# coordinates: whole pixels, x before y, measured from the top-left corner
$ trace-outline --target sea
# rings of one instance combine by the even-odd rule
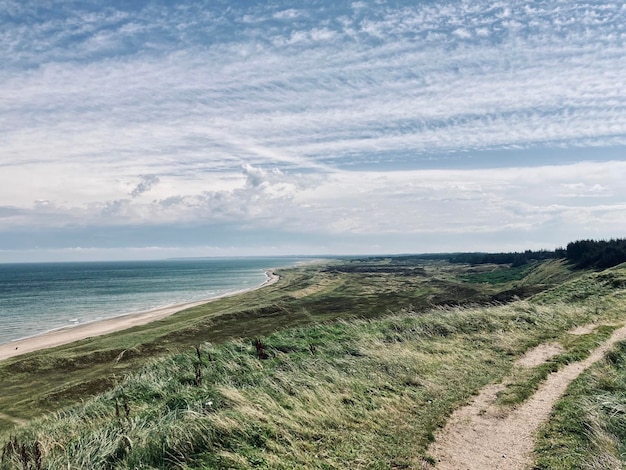
[[[267,280],[266,269],[295,266],[311,258],[286,257],[270,258],[247,258],[177,259],[173,260],[45,263],[0,264],[0,344],[37,335],[54,330],[123,315],[212,298],[259,286]]]

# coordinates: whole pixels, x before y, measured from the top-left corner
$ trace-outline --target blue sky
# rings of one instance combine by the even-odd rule
[[[621,237],[626,234],[626,9],[622,2],[568,1],[335,2],[327,1],[299,2],[39,1],[0,1],[0,261],[106,259],[285,254],[338,254],[516,250],[557,247],[575,239]]]

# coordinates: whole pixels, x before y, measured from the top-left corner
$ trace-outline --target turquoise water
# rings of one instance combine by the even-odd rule
[[[266,280],[265,269],[291,266],[303,261],[303,258],[235,258],[231,259],[209,259],[115,262],[48,263],[0,264],[0,344],[61,328],[135,312],[144,311],[166,306],[206,299],[233,292],[258,286]]]

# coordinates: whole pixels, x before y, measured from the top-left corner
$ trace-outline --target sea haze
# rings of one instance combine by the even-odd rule
[[[258,286],[267,279],[265,269],[292,266],[305,259],[280,257],[272,258],[185,259],[181,260],[106,262],[52,263],[0,264],[0,344],[61,328],[135,312],[145,311],[161,307],[206,299]]]

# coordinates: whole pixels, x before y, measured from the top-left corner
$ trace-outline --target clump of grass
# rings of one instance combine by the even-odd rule
[[[25,440],[21,441],[16,437],[11,437],[2,449],[2,455],[0,459],[0,465],[17,468],[38,470],[42,470],[42,455],[40,441],[29,441]]]
[[[626,465],[626,394],[626,341],[618,344],[606,354],[605,359],[593,366],[572,383],[564,397],[556,404],[550,420],[541,430],[535,451],[537,456],[536,468],[557,470],[574,468],[587,469],[623,469]]]

